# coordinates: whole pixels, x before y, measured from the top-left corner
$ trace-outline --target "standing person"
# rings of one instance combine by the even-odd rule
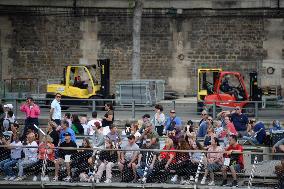
[[[151,122],[152,122],[152,123],[155,127],[155,129],[159,135],[159,136],[163,136],[163,132],[165,124],[165,116],[163,112],[163,108],[160,104],[156,104],[155,107],[155,113],[153,118]]]
[[[50,115],[50,120],[53,120],[57,125],[61,125],[61,107],[60,103],[61,99],[61,95],[60,93],[56,93],[55,98],[52,102],[51,104]]]
[[[225,157],[230,158],[230,163],[229,165],[225,165],[222,167],[223,179],[222,186],[227,186],[227,171],[230,170],[232,174],[233,180],[232,184],[230,185],[233,187],[238,187],[237,176],[237,174],[236,173],[241,171],[244,167],[243,153],[242,155],[241,152],[243,152],[243,147],[239,144],[237,142],[237,136],[235,135],[231,135],[229,138],[229,146],[226,150],[225,148],[226,152]]]
[[[36,126],[40,126],[39,125],[38,117],[40,116],[40,109],[38,105],[34,103],[34,101],[32,97],[28,97],[25,103],[21,105],[20,110],[20,111],[25,113],[26,114],[25,125],[24,129],[23,136],[25,136],[29,128],[30,129],[34,131],[38,131],[37,130],[34,126],[34,123]]]
[[[114,109],[112,104],[111,103],[107,103],[106,105],[105,103],[105,110],[107,111],[102,119],[102,127],[108,127],[113,124],[114,120]]]
[[[179,129],[182,125],[182,122],[180,118],[176,116],[176,112],[173,108],[173,110],[171,110],[169,115],[170,115],[167,119],[165,123],[165,131],[166,135],[169,131],[173,131],[175,129],[173,128],[178,128],[179,126]]]
[[[233,111],[231,115],[231,119],[234,125],[237,132],[238,132],[238,136],[241,137],[246,136],[248,134],[247,131],[248,117],[244,114],[243,114],[241,109],[238,105],[235,109],[235,111]]]

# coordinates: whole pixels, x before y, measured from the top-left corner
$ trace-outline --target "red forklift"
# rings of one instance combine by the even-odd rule
[[[243,108],[243,112],[251,116],[255,116],[255,105],[254,101],[261,101],[262,97],[262,90],[258,87],[257,78],[257,72],[250,72],[250,83],[249,81],[250,88],[249,93],[244,81],[244,77],[238,72],[224,71],[221,69],[198,69],[198,100],[197,107],[199,112],[206,108],[209,112],[213,112],[213,106],[215,103],[216,110],[214,110],[218,112],[222,110],[226,110],[233,109],[237,106]]]

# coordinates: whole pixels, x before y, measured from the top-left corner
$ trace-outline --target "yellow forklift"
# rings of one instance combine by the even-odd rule
[[[60,93],[62,96],[61,104],[63,109],[67,109],[71,105],[87,105],[91,104],[91,101],[87,100],[84,101],[84,99],[113,99],[115,95],[110,95],[110,59],[97,59],[97,65],[67,65],[64,69],[63,73],[63,77],[60,83],[52,83],[48,81],[47,89],[46,98],[55,98],[56,93]],[[96,101],[96,106],[100,107],[104,105],[104,101]],[[48,105],[51,102],[47,102]]]

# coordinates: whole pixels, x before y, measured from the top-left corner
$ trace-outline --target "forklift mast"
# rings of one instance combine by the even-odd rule
[[[99,68],[100,66],[101,80],[101,92],[102,96],[106,98],[108,95],[109,97],[110,91],[110,59],[98,59],[97,61]]]
[[[254,71],[254,72],[249,73],[250,77],[250,100],[253,101],[261,101],[262,99],[262,92],[261,88],[258,87],[258,83],[257,72]]]

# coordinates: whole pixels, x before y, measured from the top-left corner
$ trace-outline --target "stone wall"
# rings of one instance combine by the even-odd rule
[[[255,70],[262,74],[263,62],[272,53],[268,45],[276,26],[272,27],[269,23],[276,19],[267,19],[261,16],[248,17],[242,16],[219,16],[197,17],[182,15],[171,16],[162,14],[157,15],[151,14],[150,16],[144,15],[142,21],[141,44],[141,79],[166,79],[166,87],[170,90],[176,90],[180,93],[190,95],[196,94],[197,82],[197,68],[213,68],[220,67],[225,70],[242,72],[246,77],[250,71]],[[4,26],[0,24],[1,38],[1,49],[8,49],[8,54],[2,54],[1,65],[9,72],[3,75],[2,79],[7,76],[14,77],[34,77],[39,78],[41,92],[45,92],[46,79],[62,79],[63,64],[95,64],[97,58],[111,58],[111,91],[115,93],[114,86],[116,81],[131,79],[132,27],[132,20],[131,15],[115,16],[105,9],[102,15],[74,17],[70,16],[62,16],[58,17],[50,15],[46,16],[9,15],[5,17],[9,30]],[[283,30],[276,29],[282,34]],[[283,61],[281,57],[276,60]],[[283,41],[281,36],[278,40]]]

